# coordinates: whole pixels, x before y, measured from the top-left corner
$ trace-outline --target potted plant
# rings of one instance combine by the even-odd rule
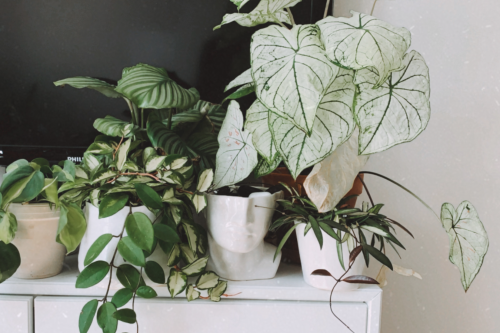
[[[216,138],[226,111],[220,106],[199,100],[199,95],[194,88],[186,90],[170,79],[166,70],[143,64],[123,69],[123,75],[116,86],[94,78],[76,77],[55,82],[56,86],[69,85],[76,88],[91,88],[113,98],[124,98],[130,109],[132,121],[128,122],[108,116],[95,121],[94,126],[101,133],[89,147],[81,164],[68,171],[74,175],[74,180],[64,183],[59,191],[61,204],[70,207],[75,211],[61,214],[59,239],[70,249],[82,244],[79,256],[79,265],[82,269],[76,283],[76,288],[87,288],[104,281],[106,293],[100,307],[97,299],[88,302],[83,309],[79,321],[80,332],[87,332],[95,316],[100,327],[106,332],[115,332],[118,320],[130,323],[137,322],[133,304],[123,307],[137,296],[145,298],[155,297],[156,293],[151,286],[166,284],[173,298],[185,290],[189,301],[199,298],[207,298],[218,302],[226,290],[227,282],[220,280],[217,274],[206,269],[208,259],[206,231],[193,220],[193,210],[200,212],[206,205],[205,193],[212,184],[215,157],[218,147]],[[81,226],[88,223],[85,234],[73,233],[75,226]],[[188,276],[198,276],[196,284],[188,284]],[[120,288],[109,301],[108,297],[113,286]],[[81,206],[83,202],[86,206],[86,218],[79,219],[84,215]],[[200,296],[204,289],[208,296]],[[115,275],[118,281],[113,283]]]
[[[60,165],[55,165],[51,168],[48,161],[42,158],[37,158],[30,162],[23,160],[16,161],[7,167],[0,189],[0,256],[2,264],[0,270],[0,282],[4,281],[12,275],[17,278],[30,279],[46,278],[56,275],[61,271],[66,250],[62,245],[56,242],[56,237],[60,212],[59,202],[57,194],[59,182],[64,178]]]

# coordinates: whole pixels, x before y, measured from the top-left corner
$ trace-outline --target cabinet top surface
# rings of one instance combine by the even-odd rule
[[[300,266],[282,263],[275,278],[266,280],[242,281],[228,281],[227,295],[236,295],[229,298],[238,299],[278,300],[305,301],[329,301],[331,292],[314,288],[305,283]],[[78,273],[77,256],[68,256],[65,261],[63,270],[59,275],[44,279],[34,280],[11,278],[0,285],[0,294],[33,295],[58,296],[101,296],[105,294],[108,281],[108,276],[96,286],[86,289],[76,289],[75,284]],[[383,291],[377,286],[362,286],[358,290],[344,291],[333,292],[332,301],[341,302],[369,302]],[[155,289],[159,297],[171,297],[166,285],[148,284]],[[117,281],[112,283],[110,294],[113,295],[116,290],[123,288]],[[185,297],[184,292],[176,297]]]

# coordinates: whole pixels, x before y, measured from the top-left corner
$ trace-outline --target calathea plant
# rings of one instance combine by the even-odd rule
[[[367,160],[360,155],[368,155],[383,151],[399,144],[412,141],[425,129],[430,117],[430,84],[428,68],[422,56],[416,51],[407,52],[412,41],[408,29],[395,27],[372,16],[354,12],[351,18],[326,17],[315,24],[295,25],[291,8],[301,0],[262,0],[254,10],[248,13],[235,13],[224,16],[221,26],[232,22],[245,26],[254,26],[266,23],[270,25],[253,33],[251,45],[251,67],[228,85],[226,90],[241,86],[229,99],[236,98],[254,91],[257,98],[246,114],[245,128],[251,138],[248,143],[258,152],[258,161],[252,160],[250,167],[238,171],[238,179],[244,178],[254,169],[256,177],[269,174],[282,162],[287,166],[294,178],[307,168],[323,162],[340,146],[350,139],[355,141],[357,151],[349,152],[350,160]],[[306,188],[309,196],[322,212],[335,208],[336,201],[323,206],[315,192],[320,185],[312,181]],[[335,178],[337,173],[343,173],[346,166],[339,165],[328,178]],[[233,1],[241,9],[248,1]],[[228,168],[227,162],[221,160],[221,167]],[[346,184],[351,184],[358,169]],[[359,131],[359,137],[352,134]],[[326,163],[340,163],[332,160]]]
[[[206,290],[211,301],[219,301],[228,286],[213,272],[204,272],[208,260],[206,231],[193,221],[192,210],[199,212],[206,206],[204,193],[211,187],[213,179],[212,167],[218,147],[217,135],[226,112],[222,107],[198,100],[198,94],[194,89],[186,90],[170,79],[165,70],[141,64],[124,70],[122,79],[114,86],[96,79],[79,77],[58,81],[55,85],[70,85],[77,88],[89,88],[97,90],[109,97],[124,97],[132,113],[132,123],[109,117],[95,120],[94,127],[103,134],[98,136],[84,155],[83,163],[74,167],[74,180],[65,182],[59,191],[60,201],[81,208],[83,202],[99,207],[99,218],[109,217],[128,206],[130,211],[120,234],[103,234],[91,246],[85,257],[85,268],[77,279],[76,288],[88,288],[100,282],[109,274],[108,290],[102,300],[93,300],[86,304],[80,316],[80,332],[87,332],[96,314],[98,323],[104,332],[115,332],[118,320],[130,323],[137,323],[134,308],[122,308],[136,297],[150,298],[156,296],[154,289],[147,285],[142,277],[144,271],[151,281],[157,284],[166,284],[173,298],[185,290],[189,301],[202,297],[199,290]],[[114,237],[120,239],[110,262],[95,260]],[[169,268],[168,277],[159,263],[149,258],[158,247],[164,252]],[[118,280],[124,286],[108,301],[109,286],[115,269]],[[151,221],[146,214],[132,211],[137,206],[145,206],[156,216]],[[118,253],[128,262],[117,268],[115,261]],[[65,244],[72,245],[81,242],[80,235],[75,235]],[[61,226],[71,221],[71,215],[61,217]],[[198,276],[195,284],[189,284],[187,279],[192,276]],[[78,215],[83,213],[78,209]]]
[[[59,165],[55,165],[51,168],[49,162],[42,158],[37,158],[30,162],[26,160],[18,160],[9,165],[6,170],[0,189],[0,283],[11,277],[19,267],[21,263],[20,255],[15,245],[11,243],[15,237],[18,226],[16,216],[9,211],[9,205],[12,203],[39,203],[46,202],[54,206],[53,209],[59,208],[59,202],[57,193],[59,181],[65,178],[65,173]]]

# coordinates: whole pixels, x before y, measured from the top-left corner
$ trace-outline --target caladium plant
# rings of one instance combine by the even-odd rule
[[[215,158],[219,145],[217,138],[227,111],[223,107],[199,100],[199,94],[194,88],[184,89],[168,77],[167,70],[142,64],[124,69],[122,77],[116,86],[96,79],[78,77],[55,82],[56,86],[68,85],[78,88],[88,88],[96,90],[107,96],[124,98],[131,111],[132,121],[128,122],[108,116],[95,121],[94,126],[101,133],[85,152],[83,162],[77,166],[67,160],[61,172],[69,173],[59,190],[59,200],[62,207],[58,239],[71,251],[80,243],[83,234],[71,232],[77,228],[85,230],[85,220],[81,209],[83,202],[98,207],[100,218],[110,217],[126,207],[130,207],[130,212],[124,223],[125,228],[119,235],[103,234],[91,246],[85,258],[85,267],[76,281],[76,288],[87,288],[95,285],[107,277],[112,280],[114,268],[123,288],[108,302],[108,291],[101,301],[93,300],[86,304],[80,316],[80,332],[87,332],[94,318],[105,332],[115,331],[118,320],[133,324],[137,321],[134,309],[122,308],[136,296],[146,298],[156,297],[157,293],[142,278],[144,272],[155,284],[165,284],[173,297],[185,291],[189,301],[202,297],[199,290],[206,290],[211,301],[219,301],[226,288],[226,282],[220,280],[215,272],[205,272],[208,259],[208,243],[206,231],[193,220],[193,211],[200,212],[206,207],[205,193],[213,187]],[[95,260],[113,238],[119,238],[111,263]],[[150,258],[156,248],[160,248],[166,257],[170,271],[168,276],[159,263]],[[144,214],[131,211],[135,206],[146,206],[156,217],[152,221]],[[128,262],[116,268],[114,261],[117,252]],[[199,277],[195,284],[188,284],[188,277]],[[64,226],[70,226],[67,233]]]

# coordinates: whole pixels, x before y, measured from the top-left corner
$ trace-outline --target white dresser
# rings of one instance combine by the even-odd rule
[[[339,333],[350,332],[330,313],[328,301],[330,292],[309,287],[303,280],[300,267],[282,264],[275,279],[268,280],[237,282],[229,282],[226,294],[238,296],[224,298],[219,304],[204,300],[198,300],[188,303],[183,294],[171,300],[166,287],[154,287],[160,297],[151,300],[137,299],[135,305],[141,333],[158,333],[173,330],[184,333],[224,333],[228,332],[249,333],[257,332],[296,333],[312,332],[319,333]],[[78,333],[78,320],[81,309],[86,302],[93,298],[102,298],[105,292],[103,288],[97,286],[89,289],[75,289],[74,285],[78,273],[76,257],[68,257],[63,272],[58,276],[41,280],[29,280],[11,279],[0,285],[0,333]],[[380,333],[381,300],[382,292],[380,288],[373,286],[364,286],[357,290],[346,292],[335,292],[333,296],[333,310],[355,333]],[[117,332],[136,332],[135,325],[120,323]],[[90,332],[95,333],[102,333],[94,319]]]

